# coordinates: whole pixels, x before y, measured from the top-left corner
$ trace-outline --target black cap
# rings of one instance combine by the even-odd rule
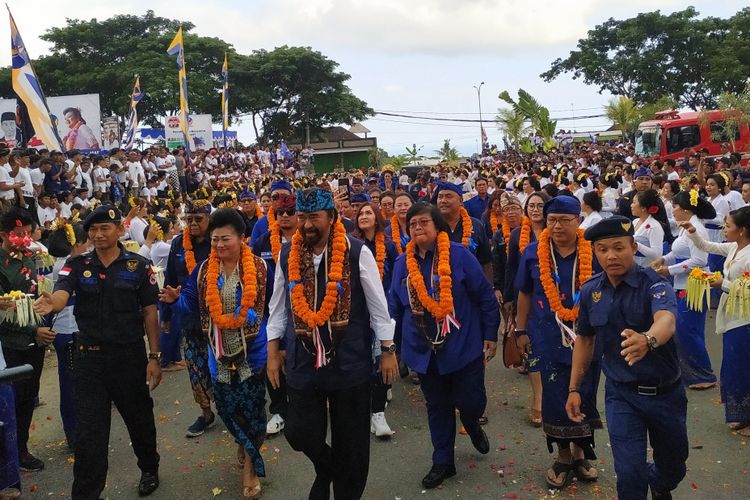
[[[97,208],[87,216],[82,227],[87,232],[92,224],[111,222],[118,225],[121,221],[121,212],[116,207],[109,205],[102,205]]]
[[[633,222],[629,219],[622,216],[616,215],[600,221],[587,229],[584,234],[584,238],[592,242],[610,238],[628,236],[632,237],[634,234]]]

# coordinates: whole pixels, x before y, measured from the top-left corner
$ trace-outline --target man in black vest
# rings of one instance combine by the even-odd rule
[[[329,499],[332,482],[335,499],[361,499],[368,477],[370,432],[370,382],[373,336],[377,337],[382,349],[380,370],[384,383],[391,383],[396,377],[397,365],[393,340],[394,323],[390,316],[374,256],[360,241],[347,236],[335,209],[331,192],[316,188],[298,191],[296,207],[300,227],[291,242],[283,245],[275,277],[273,295],[269,305],[268,338],[268,377],[273,387],[278,387],[283,360],[278,345],[281,338],[285,338],[288,405],[285,435],[292,448],[305,454],[315,466],[316,478],[309,495],[310,500]],[[326,444],[327,422],[330,414],[331,445]]]

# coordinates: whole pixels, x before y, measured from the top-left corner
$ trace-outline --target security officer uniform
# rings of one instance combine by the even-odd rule
[[[630,367],[621,354],[622,330],[629,329],[638,332],[646,332],[652,327],[654,314],[658,311],[668,311],[677,315],[676,301],[673,289],[663,278],[652,270],[634,264],[621,283],[614,289],[605,272],[598,274],[585,283],[581,290],[577,335],[588,336],[596,335],[597,348],[603,349],[602,368],[606,376],[605,408],[617,479],[618,497],[623,500],[646,499],[650,485],[653,498],[671,498],[669,492],[675,489],[686,473],[685,462],[688,456],[688,442],[686,424],[687,400],[681,380],[679,364],[675,343],[673,339],[660,346],[651,348],[644,358]],[[633,235],[631,221],[619,216],[615,216],[598,223],[587,230],[584,237],[592,241],[612,237]],[[653,449],[654,463],[647,463],[647,436]]]
[[[106,268],[95,251],[68,260],[60,272],[54,291],[62,290],[76,296],[74,315],[80,331],[76,341],[76,355],[74,359],[74,383],[77,427],[72,499],[98,499],[105,486],[108,464],[108,447],[111,419],[111,405],[114,403],[126,424],[139,467],[144,474],[157,474],[159,462],[156,444],[153,404],[146,381],[147,356],[144,341],[145,334],[143,308],[158,303],[158,290],[155,277],[147,259],[126,250],[119,244],[120,256]],[[107,206],[95,210],[83,224],[86,231],[91,224],[105,222],[120,223],[120,213]]]

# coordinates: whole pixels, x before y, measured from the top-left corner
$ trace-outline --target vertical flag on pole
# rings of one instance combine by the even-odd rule
[[[229,104],[228,81],[228,62],[227,55],[226,52],[222,69],[223,84],[222,91],[222,100],[221,104],[222,116],[222,127],[223,143],[225,150],[227,147],[227,132],[229,124]]]
[[[137,104],[141,101],[142,95],[140,85],[139,77],[137,76],[131,96],[130,114],[128,119],[124,143],[123,144],[123,149],[130,151],[133,145],[136,130],[138,123]]]
[[[484,150],[485,145],[488,144],[488,138],[485,129],[483,128],[483,124],[480,124],[481,131],[482,147]]]
[[[11,13],[8,7],[10,19],[12,55],[12,88],[25,105],[36,136],[50,150],[65,151],[64,147],[52,118],[41,87],[33,69],[30,58]],[[24,139],[28,141],[29,137]]]
[[[188,130],[189,116],[188,95],[187,88],[186,69],[184,59],[184,55],[183,32],[181,26],[167,50],[168,54],[176,57],[176,61],[178,69],[180,109],[180,125],[185,143],[185,160],[188,165],[190,164],[190,144],[191,138]]]

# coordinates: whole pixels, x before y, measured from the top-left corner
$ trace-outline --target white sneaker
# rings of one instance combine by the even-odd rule
[[[384,412],[380,412],[378,413],[373,413],[371,417],[371,433],[375,434],[377,438],[378,437],[387,437],[391,436],[396,433],[391,430],[385,418]]]
[[[272,435],[278,433],[284,429],[285,423],[284,419],[278,414],[273,414],[270,420],[268,421],[266,431],[268,435]]]
[[[391,401],[393,396],[392,389],[390,388],[387,390],[386,399],[389,403]]]

